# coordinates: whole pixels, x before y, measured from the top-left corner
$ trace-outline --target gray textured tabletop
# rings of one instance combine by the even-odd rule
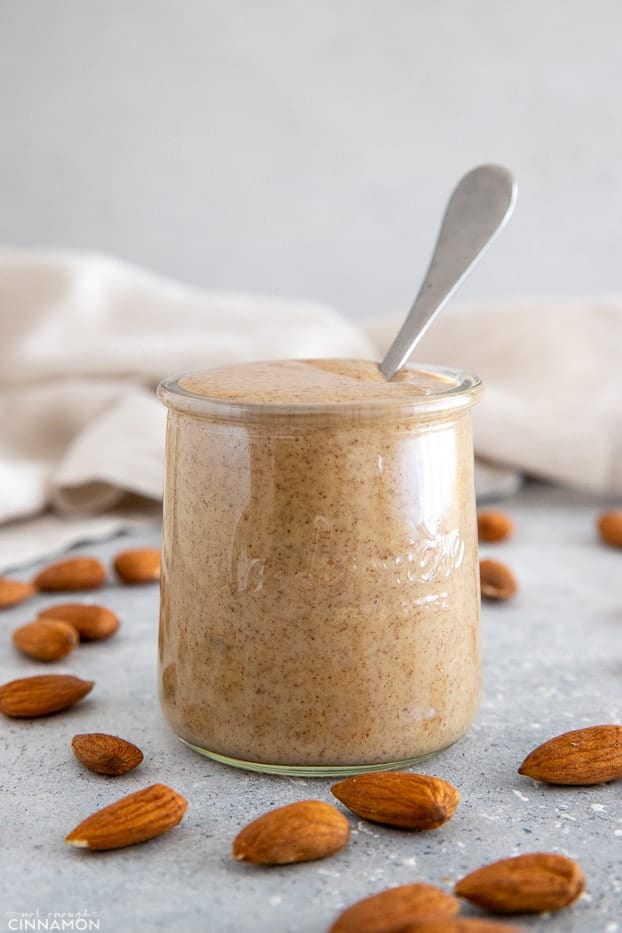
[[[90,597],[120,613],[122,628],[109,642],[79,646],[65,663],[43,666],[16,655],[9,634],[45,604],[67,597],[42,597],[0,615],[0,682],[35,673],[68,672],[97,681],[91,694],[71,710],[45,719],[0,721],[1,788],[0,929],[28,929],[27,917],[88,914],[101,931],[185,930],[218,933],[323,933],[343,906],[392,885],[425,880],[449,891],[457,878],[490,860],[531,851],[561,852],[578,860],[587,876],[587,893],[572,907],[557,914],[512,920],[528,930],[571,933],[622,932],[622,804],[619,784],[554,789],[517,775],[517,767],[530,749],[558,733],[591,724],[622,721],[622,553],[598,544],[593,521],[605,503],[534,483],[503,506],[515,517],[517,530],[513,541],[481,549],[513,566],[520,580],[520,594],[509,604],[483,606],[484,689],[480,714],[467,737],[418,769],[451,780],[461,791],[461,802],[453,819],[438,830],[420,833],[395,830],[352,819],[352,842],[338,854],[325,860],[277,868],[258,868],[231,860],[231,841],[243,824],[271,807],[307,798],[331,801],[330,780],[271,777],[237,771],[208,761],[182,746],[160,716],[155,678],[158,594],[156,586],[133,588],[110,584]],[[188,812],[180,826],[164,836],[133,848],[93,854],[64,845],[64,835],[93,810],[154,782],[168,783],[190,800]],[[134,740],[146,754],[141,767],[123,777],[107,778],[86,771],[74,758],[70,744],[75,732],[106,731]],[[158,544],[158,529],[75,549],[107,560],[122,547]]]

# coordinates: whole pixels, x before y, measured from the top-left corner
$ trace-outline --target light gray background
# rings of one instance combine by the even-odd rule
[[[512,223],[465,286],[462,296],[544,293],[612,292],[620,289],[620,224],[622,216],[622,132],[620,114],[622,6],[618,0],[524,0],[513,4],[491,0],[261,0],[0,0],[0,244],[27,246],[73,246],[110,252],[205,287],[250,290],[323,299],[354,316],[407,307],[427,262],[445,198],[459,174],[480,161],[502,161],[514,168],[520,184],[519,207]]]

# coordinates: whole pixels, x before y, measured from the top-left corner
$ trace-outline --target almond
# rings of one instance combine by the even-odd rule
[[[156,581],[160,579],[161,553],[159,549],[131,549],[118,553],[114,560],[114,570],[123,582],[130,584],[138,584]]]
[[[31,597],[36,593],[36,588],[30,583],[25,583],[21,581],[3,577],[0,577],[0,609],[18,604]]]
[[[343,848],[349,840],[350,830],[348,819],[330,804],[313,800],[293,803],[273,810],[255,819],[240,831],[233,843],[233,855],[236,860],[251,862],[257,864],[283,864],[313,860],[328,856]]]
[[[137,746],[119,737],[101,733],[76,734],[72,740],[72,746],[75,756],[86,768],[97,773],[112,776],[122,775],[136,768],[143,760],[143,753]]]
[[[522,933],[521,929],[515,926],[491,920],[475,918],[461,918],[437,921],[417,925],[404,930],[404,933]]]
[[[599,516],[597,525],[600,536],[603,542],[613,547],[622,548],[622,510],[616,510],[603,513]]]
[[[86,681],[71,675],[51,674],[49,675],[38,675],[14,680],[0,686],[0,712],[9,717],[20,718],[31,718],[48,715],[69,708],[89,693],[94,685],[94,681]]]
[[[114,635],[120,625],[118,617],[110,610],[99,605],[76,603],[68,603],[51,606],[38,613],[39,618],[50,618],[59,619],[69,623],[76,629],[81,641],[91,641],[102,640]]]
[[[466,876],[455,885],[455,893],[476,905],[495,913],[536,913],[558,910],[574,902],[584,890],[585,882],[584,875],[576,862],[562,855],[546,853],[534,853],[504,859],[480,868]]]
[[[453,785],[439,778],[420,774],[393,771],[361,774],[348,778],[334,785],[331,789],[333,794],[347,807],[357,815],[371,821],[410,829],[425,830],[437,828],[451,818],[459,802],[459,792]]]
[[[106,580],[106,570],[98,559],[87,557],[76,557],[61,561],[43,568],[36,576],[33,581],[34,586],[41,591],[67,591],[89,589],[100,587]]]
[[[507,600],[514,596],[518,588],[516,577],[507,565],[493,559],[482,559],[480,563],[480,574],[481,594],[484,599],[493,600]]]
[[[622,778],[622,725],[597,725],[564,733],[540,745],[527,756],[518,770],[520,774],[551,784],[568,785],[591,785],[616,780]]]
[[[66,842],[77,847],[95,850],[107,850],[120,848],[143,842],[163,834],[179,824],[185,814],[188,804],[187,800],[168,786],[161,784],[155,784],[144,789],[128,795],[96,812],[84,820],[70,832],[66,838]]]
[[[509,538],[512,534],[514,530],[514,524],[511,518],[504,512],[496,510],[478,511],[477,521],[478,527],[478,536],[480,541],[493,543],[500,542]]]
[[[16,628],[13,633],[13,642],[17,649],[32,658],[42,661],[54,661],[66,656],[78,645],[79,637],[75,628],[67,622],[49,619],[39,619]]]
[[[423,883],[415,883],[392,888],[360,900],[342,912],[329,929],[329,933],[402,933],[410,928],[418,929],[420,924],[430,921],[446,922],[457,914],[460,906],[456,898],[431,885]]]

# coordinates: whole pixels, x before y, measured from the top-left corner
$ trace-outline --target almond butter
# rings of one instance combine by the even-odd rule
[[[484,599],[500,601],[512,598],[518,590],[518,584],[515,576],[508,566],[496,560],[483,558],[480,562],[480,574],[481,594]]]
[[[179,824],[187,810],[188,802],[185,798],[166,785],[155,784],[144,789],[128,795],[96,812],[84,820],[67,835],[66,842],[74,846],[94,850],[107,850],[120,848],[143,842],[163,834]]]
[[[597,725],[567,732],[549,740],[536,748],[526,757],[518,770],[520,774],[551,784],[566,785],[590,785],[608,782],[622,778],[622,725]]]
[[[431,885],[423,883],[414,883],[391,888],[358,901],[343,911],[329,929],[329,933],[401,933],[411,928],[418,929],[420,924],[430,921],[446,922],[457,914],[460,906],[456,898]]]
[[[137,746],[119,737],[101,733],[76,734],[72,740],[72,748],[77,759],[88,769],[97,773],[112,776],[122,775],[136,768],[143,760],[143,753]]]
[[[459,802],[459,793],[453,785],[437,777],[406,772],[393,771],[358,774],[335,784],[331,789],[333,794],[347,807],[357,815],[371,821],[410,829],[425,830],[437,828],[451,818]]]
[[[70,653],[78,643],[79,637],[75,628],[67,622],[49,619],[38,619],[14,630],[12,638],[16,648],[24,654],[34,659],[42,661],[53,661],[61,659]]]
[[[161,558],[161,553],[159,549],[129,549],[117,554],[114,560],[114,568],[116,573],[125,584],[140,584],[160,580]]]
[[[33,718],[59,712],[72,706],[90,692],[94,685],[94,681],[86,681],[72,675],[51,674],[49,675],[37,675],[11,681],[0,686],[0,712],[9,717],[18,718]]]
[[[32,584],[4,577],[0,577],[0,609],[12,606],[20,603],[31,597],[36,593],[36,589]]]
[[[488,510],[478,512],[477,520],[478,528],[478,536],[480,541],[492,543],[500,542],[506,540],[513,534],[514,528],[514,524],[511,518],[504,512],[497,510]]]
[[[622,510],[616,510],[603,513],[599,516],[597,524],[598,531],[603,542],[610,546],[618,548],[622,548]]]
[[[42,569],[36,576],[33,581],[34,586],[41,591],[69,591],[98,588],[106,581],[106,570],[99,560],[89,557],[74,557],[52,564]]]
[[[524,933],[521,929],[515,926],[500,922],[473,917],[474,918],[463,918],[435,921],[429,923],[419,924],[404,930],[404,933]]]
[[[504,859],[480,868],[466,876],[455,885],[455,893],[476,905],[494,913],[538,913],[558,910],[574,902],[584,890],[585,880],[579,865],[571,859],[555,853],[532,853]]]
[[[50,618],[59,619],[69,623],[76,629],[81,641],[93,641],[106,639],[114,635],[120,626],[120,622],[116,614],[104,607],[92,604],[74,603],[66,603],[48,607],[38,613],[39,618]]]
[[[236,860],[268,865],[307,861],[322,858],[335,853],[345,846],[350,836],[350,827],[347,818],[331,805],[320,801],[308,800],[294,803],[269,811],[251,822],[240,831],[233,843],[233,855]]]

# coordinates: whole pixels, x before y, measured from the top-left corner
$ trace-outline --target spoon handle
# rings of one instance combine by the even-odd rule
[[[435,316],[458,286],[496,233],[504,224],[512,212],[516,198],[516,184],[509,170],[499,165],[482,165],[471,170],[462,178],[452,193],[445,212],[433,255],[420,290],[404,323],[380,365],[381,374],[388,380],[407,362],[417,342],[423,335]]]

